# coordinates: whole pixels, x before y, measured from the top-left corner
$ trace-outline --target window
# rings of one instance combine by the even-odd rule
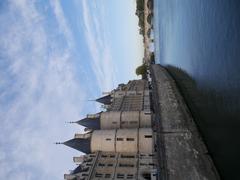
[[[117,174],[117,178],[122,179],[124,178],[124,174]]]
[[[134,141],[134,138],[126,138],[127,141]]]
[[[135,156],[133,155],[121,155],[121,158],[135,158]]]
[[[111,178],[111,174],[105,174],[105,178]]]
[[[139,122],[135,121],[130,121],[130,124],[137,124]]]
[[[132,174],[128,174],[127,177],[127,179],[133,179],[134,175]]]
[[[101,157],[106,158],[108,156],[106,155],[101,155]]]
[[[144,179],[151,180],[151,174],[149,173],[143,173],[142,175]]]
[[[113,166],[113,164],[109,164],[106,166],[111,167]]]
[[[106,141],[111,141],[111,138],[106,138]]]
[[[116,124],[118,123],[114,121],[113,123],[112,121],[112,124]]]
[[[82,176],[86,176],[85,177],[89,175],[84,173],[83,172]]]
[[[82,172],[85,172],[89,171],[89,167],[83,167]]]
[[[115,155],[110,155],[110,158],[115,158]]]
[[[103,167],[106,165],[102,163],[98,163],[98,166]]]
[[[117,138],[117,141],[123,141],[123,138]]]
[[[143,137],[148,138],[152,138],[152,135],[146,135]]]
[[[94,159],[92,158],[87,158],[87,159],[83,161],[87,162],[90,162]]]
[[[119,167],[134,167],[134,165],[132,164],[125,164],[119,163]]]
[[[101,173],[97,173],[96,172],[95,177],[102,177],[102,174]]]

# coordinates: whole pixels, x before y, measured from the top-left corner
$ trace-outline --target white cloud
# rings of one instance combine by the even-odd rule
[[[76,78],[73,60],[71,50],[74,46],[74,42],[71,31],[69,29],[61,7],[58,1],[53,1],[51,3],[59,28],[60,33],[64,35],[67,45],[63,46],[58,45],[54,38],[54,34],[49,34],[46,26],[48,22],[43,14],[39,12],[34,1],[20,0],[13,0],[8,3],[7,11],[2,12],[0,15],[1,28],[0,33],[0,56],[1,60],[0,65],[0,75],[1,79],[0,92],[0,108],[1,124],[0,129],[1,133],[0,140],[0,174],[1,178],[11,180],[62,179],[64,172],[72,166],[71,158],[74,151],[53,145],[54,140],[70,138],[76,130],[72,127],[63,127],[64,121],[75,120],[81,115],[81,110],[83,105],[81,100],[86,96]]]
[[[65,36],[68,40],[68,42],[67,40],[70,49],[73,48],[74,43],[73,36],[66,19],[62,8],[59,0],[51,0],[50,2],[54,12],[56,18],[59,25],[59,27],[64,34]]]
[[[107,39],[107,33],[105,29],[100,29],[100,23],[102,28],[103,26],[104,28],[104,14],[102,13],[98,16],[91,11],[90,13],[90,11],[87,2],[87,0],[81,0],[83,9],[82,13],[85,27],[85,35],[87,39],[87,42],[90,52],[93,61],[91,62],[98,84],[102,91],[110,90],[114,87],[116,79],[115,76],[115,69],[111,53],[111,49],[109,43]],[[101,9],[100,12],[105,12],[101,10],[104,7],[97,7]]]

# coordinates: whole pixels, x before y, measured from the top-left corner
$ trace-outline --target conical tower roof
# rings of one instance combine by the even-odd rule
[[[87,172],[89,169],[89,167],[83,167],[81,164],[77,166],[71,173],[73,175],[77,174],[81,172]]]
[[[87,117],[85,118],[80,120],[76,122],[76,123],[80,125],[88,128],[94,130],[100,129],[100,117],[89,118]]]
[[[77,167],[73,170],[71,174],[76,174],[80,172],[82,172],[82,166],[81,165],[77,165],[79,166]]]
[[[61,144],[63,144],[70,147],[82,152],[87,154],[91,152],[90,145],[90,138],[75,138],[70,140],[69,140],[63,143]]]
[[[111,103],[111,95],[108,95],[101,97],[95,100],[98,102],[106,105],[110,105]]]

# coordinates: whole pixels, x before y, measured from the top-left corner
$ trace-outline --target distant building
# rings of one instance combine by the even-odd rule
[[[151,91],[149,88],[148,82],[144,80],[134,80],[129,82],[126,84],[121,84],[115,89],[108,93],[104,96],[96,100],[104,105],[107,111],[88,115],[84,119],[74,122],[85,127],[86,134],[75,134],[74,138],[63,143],[61,143],[87,154],[79,157],[74,157],[74,162],[79,166],[68,174],[63,175],[65,180],[115,179],[137,179],[141,180],[148,179],[156,180],[157,166],[157,162],[155,144],[155,134],[151,127],[152,127],[152,114],[150,104],[150,97]]]

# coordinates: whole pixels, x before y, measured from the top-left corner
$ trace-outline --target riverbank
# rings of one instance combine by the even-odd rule
[[[210,156],[208,154],[208,150],[203,142],[191,115],[175,83],[175,82],[165,69],[159,65],[151,65],[151,74],[153,90],[152,89],[153,101],[153,109],[156,115],[155,118],[155,129],[157,132],[157,146],[159,154],[160,175],[161,179],[165,179],[174,180],[178,179],[203,180],[201,179],[218,180],[220,178],[212,161]]]

